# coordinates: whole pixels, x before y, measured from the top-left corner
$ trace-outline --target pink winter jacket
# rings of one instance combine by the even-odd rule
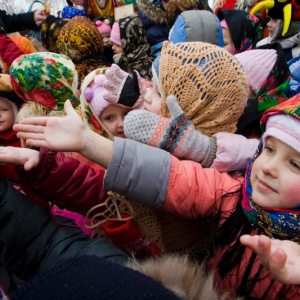
[[[198,164],[193,163],[189,161],[180,161],[173,157],[170,172],[168,191],[166,199],[163,208],[168,211],[176,213],[187,218],[197,218],[197,216],[204,216],[214,214],[220,206],[222,195],[236,190],[245,178],[236,179],[232,178],[226,173],[221,173],[213,169],[204,169]],[[215,280],[220,291],[226,292],[230,291],[234,297],[236,290],[236,286],[240,285],[247,263],[253,251],[247,248],[242,260],[239,265],[222,279],[219,276],[215,271]],[[266,278],[261,282],[257,283],[249,296],[260,299],[273,278],[268,270],[264,269],[261,274],[261,278]],[[224,216],[233,209],[233,207],[237,200],[236,197],[226,198],[222,205],[222,216]],[[226,248],[215,252],[213,257],[209,261],[209,270],[216,270],[218,262],[224,253]],[[280,282],[276,281],[268,293],[266,299],[275,299],[275,297],[282,286]],[[295,286],[291,291],[290,295],[286,295],[286,299],[296,299],[294,294],[298,294],[300,300],[300,290],[299,286]],[[258,258],[255,259],[255,265],[250,274],[250,277],[254,276],[257,272],[261,262]],[[257,234],[257,230],[253,230],[253,235]],[[265,281],[266,286],[262,286]]]

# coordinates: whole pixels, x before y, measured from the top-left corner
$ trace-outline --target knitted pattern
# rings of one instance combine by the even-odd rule
[[[248,96],[248,85],[246,75],[242,68],[233,56],[222,48],[211,44],[200,42],[193,42],[172,44],[165,41],[160,56],[159,76],[162,93],[161,114],[164,117],[170,117],[166,103],[166,99],[168,95],[175,95],[187,118],[192,121],[195,128],[204,134],[209,135],[222,131],[231,132],[235,132],[237,121],[243,112]]]
[[[126,117],[124,123],[124,129],[125,135],[129,138],[151,146],[157,147],[165,150],[172,154],[178,158],[192,160],[197,162],[201,162],[202,166],[207,166],[207,163],[211,161],[211,157],[215,157],[215,152],[212,153],[211,138],[203,134],[195,129],[191,121],[187,119],[174,96],[169,96],[167,99],[167,104],[172,118],[161,117],[148,111],[138,110],[130,112]]]

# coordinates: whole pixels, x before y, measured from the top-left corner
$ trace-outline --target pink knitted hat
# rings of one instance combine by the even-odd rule
[[[271,115],[266,124],[266,130],[263,136],[264,145],[267,137],[271,136],[281,141],[294,149],[300,153],[300,123],[298,119],[290,115],[282,114]]]
[[[111,25],[107,24],[109,23],[105,21],[107,20],[101,21],[102,20],[97,20],[95,23],[96,26],[100,34],[110,34],[112,29]]]
[[[88,85],[84,91],[84,95],[87,101],[90,105],[97,116],[99,118],[103,110],[111,104],[105,100],[104,101],[103,94],[107,92],[103,85],[104,80],[106,80],[106,78],[104,74],[97,74],[94,78],[94,80]]]
[[[119,46],[123,45],[121,44],[120,27],[118,22],[115,22],[112,27],[110,38],[113,43]]]
[[[269,75],[275,64],[277,59],[277,54],[276,50],[272,49],[255,49],[247,51],[234,55],[239,62],[243,68],[247,76],[248,82],[250,88],[255,94],[258,92]]]

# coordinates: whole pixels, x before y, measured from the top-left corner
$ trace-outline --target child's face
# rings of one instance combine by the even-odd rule
[[[112,43],[110,39],[110,34],[108,33],[105,33],[101,34],[103,41],[104,47],[108,47],[112,46]]]
[[[269,33],[269,37],[273,37],[274,34],[277,28],[277,19],[271,18],[270,19],[270,20],[267,24],[268,31]]]
[[[265,208],[293,208],[300,204],[299,198],[300,192],[300,153],[295,150],[286,144],[273,137],[268,137],[266,140],[266,144],[262,152],[254,162],[252,168],[250,179],[252,187],[252,200],[258,205]]]
[[[234,46],[230,32],[227,28],[222,28],[224,42],[224,46],[223,48],[227,51],[232,54],[236,54],[234,52]]]
[[[4,98],[0,98],[0,132],[4,132],[12,128],[14,124],[15,120],[14,111],[12,105]]]
[[[124,134],[124,130],[123,125],[124,119],[127,114],[131,109],[127,107],[123,107],[118,105],[112,104],[105,108],[102,112],[100,116],[100,120],[106,128],[113,136],[122,137],[122,138],[126,137]]]
[[[147,91],[144,97],[144,100],[145,110],[147,110],[153,113],[160,115],[161,103],[161,97],[158,91],[158,89],[154,81],[152,81],[153,83],[153,87],[151,88],[147,88]]]
[[[112,48],[115,54],[122,54],[123,52],[123,50],[122,46],[119,46],[115,44],[113,44]]]

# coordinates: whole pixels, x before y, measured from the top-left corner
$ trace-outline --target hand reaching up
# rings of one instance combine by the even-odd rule
[[[25,140],[27,145],[35,147],[43,147],[55,151],[70,151],[79,152],[82,150],[84,137],[85,133],[89,130],[83,122],[72,106],[69,100],[65,102],[65,110],[67,115],[64,117],[35,117],[22,120],[19,124],[14,125],[13,129],[18,132],[17,136],[21,139]]]
[[[17,136],[25,141],[27,145],[35,147],[43,147],[53,151],[73,152],[77,152],[105,168],[107,167],[111,159],[114,145],[113,142],[105,138],[94,132],[86,125],[83,122],[72,106],[69,100],[67,100],[64,105],[66,116],[64,117],[39,117],[24,119],[18,124],[14,125],[13,129],[17,132]]]
[[[27,171],[28,171],[34,168],[38,165],[39,161],[39,152],[35,150],[26,148],[19,148],[7,146],[8,147],[0,147],[0,164],[13,164],[17,166],[22,166]]]
[[[116,64],[112,64],[111,68],[106,70],[105,75],[107,79],[104,83],[104,86],[107,91],[103,97],[104,99],[112,104],[116,104],[116,103],[136,109],[143,108],[144,104],[144,97],[147,90],[138,72],[134,71],[132,75],[131,75],[124,71]]]
[[[196,162],[200,162],[204,167],[210,166],[215,156],[215,151],[214,140],[198,131],[195,128],[191,121],[187,119],[177,101],[176,97],[171,95],[167,97],[167,105],[170,112],[171,118],[166,118],[145,110],[134,110],[128,113],[124,121],[124,131],[127,138],[152,146],[163,149],[167,151],[178,158],[192,160]]]
[[[281,240],[271,239],[268,237],[263,235],[259,236],[257,235],[255,236],[245,235],[240,238],[241,243],[256,252],[260,258],[264,266],[269,269],[274,278],[279,281],[285,284],[300,285],[300,245],[294,242],[286,240]]]

